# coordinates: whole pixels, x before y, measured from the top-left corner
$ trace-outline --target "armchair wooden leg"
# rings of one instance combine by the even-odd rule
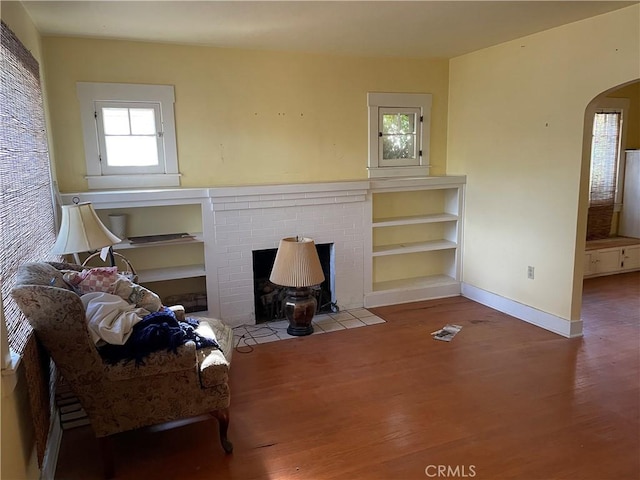
[[[113,448],[112,441],[111,437],[107,436],[98,438],[99,446],[102,459],[103,467],[104,478],[109,479],[113,478],[115,473]]]
[[[225,452],[229,454],[233,452],[233,444],[228,440],[227,435],[228,428],[229,424],[229,409],[222,409],[221,410],[217,410],[212,413],[214,417],[218,420],[219,424],[219,431],[221,444]]]

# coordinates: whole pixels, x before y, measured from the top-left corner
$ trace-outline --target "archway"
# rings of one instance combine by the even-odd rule
[[[588,272],[593,260],[587,252],[587,229],[589,205],[593,120],[597,111],[604,109],[618,109],[623,111],[623,129],[621,133],[620,150],[622,161],[618,164],[621,175],[624,171],[624,151],[630,149],[640,149],[640,78],[632,81],[613,87],[601,93],[592,99],[585,109],[584,121],[581,178],[577,228],[574,297],[573,307],[581,308],[583,292],[582,285],[585,272],[597,275],[604,272]],[[611,233],[615,236],[618,226],[619,208],[615,208],[612,222]],[[620,202],[619,198],[615,201]]]

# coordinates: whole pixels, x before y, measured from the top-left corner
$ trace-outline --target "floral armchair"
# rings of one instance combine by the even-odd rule
[[[62,270],[74,269],[78,270],[77,266],[42,262],[25,264],[20,267],[12,295],[32,326],[38,339],[46,349],[86,412],[93,430],[100,443],[106,476],[114,475],[113,457],[110,439],[112,435],[130,430],[209,413],[218,418],[220,439],[224,451],[231,454],[233,447],[227,436],[230,396],[228,378],[233,340],[232,330],[216,319],[201,319],[197,330],[209,335],[213,334],[220,349],[212,347],[197,349],[193,340],[182,344],[173,352],[165,349],[148,354],[142,363],[123,360],[113,364],[103,358],[90,334],[81,298],[63,278]],[[174,308],[177,317],[184,316],[184,309]]]

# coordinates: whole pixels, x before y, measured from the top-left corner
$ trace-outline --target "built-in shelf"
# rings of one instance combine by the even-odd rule
[[[210,201],[209,188],[162,188],[157,189],[122,190],[96,191],[60,194],[64,204],[69,204],[77,202],[91,202],[96,210],[101,211],[106,215],[108,210],[119,209],[133,210],[135,209],[171,207],[193,205],[198,206],[198,215],[202,217],[202,226],[190,227],[171,224],[169,228],[175,228],[185,232],[195,229],[204,229],[206,215],[209,210],[208,205]],[[158,282],[199,277],[206,277],[206,269],[205,264],[187,264],[161,268],[136,268],[139,283]],[[128,251],[132,258],[140,255],[153,258],[153,254],[146,256],[142,250],[157,247],[165,247],[182,246],[191,244],[196,245],[204,251],[205,236],[202,232],[192,233],[195,237],[145,243],[131,243],[127,238],[112,248],[117,251]],[[158,223],[159,228],[166,229],[167,225]],[[195,257],[187,261],[200,262]],[[154,234],[167,234],[166,230]],[[181,258],[177,255],[176,262],[180,262]],[[148,259],[145,266],[150,265]],[[137,261],[133,260],[134,267]]]
[[[202,233],[198,232],[193,234],[195,238],[182,238],[173,240],[143,243],[131,243],[128,239],[124,239],[118,244],[114,245],[114,250],[122,250],[142,248],[147,248],[161,246],[169,246],[185,244],[204,243],[204,239]]]
[[[454,249],[457,247],[456,243],[448,240],[430,240],[432,241],[418,242],[410,242],[398,244],[379,246],[374,246],[372,256],[374,257],[388,255],[393,255],[411,253],[432,251]]]
[[[445,214],[420,215],[412,216],[398,217],[374,219],[371,227],[384,227],[428,223],[451,222],[458,220],[458,216],[453,214],[443,213]]]
[[[365,307],[372,307],[459,295],[461,290],[461,238],[465,176],[446,177],[400,178],[371,180],[372,215],[371,224],[372,233],[370,246],[371,264],[366,271],[369,291],[365,292]],[[397,276],[399,272],[405,272],[409,277],[402,279],[387,280],[391,275]],[[435,238],[427,241],[414,241],[420,238]],[[404,255],[420,253],[414,258]],[[373,282],[374,277],[380,281]],[[416,277],[410,275],[426,275]]]
[[[171,280],[204,276],[206,275],[205,265],[185,265],[181,266],[144,270],[141,270],[137,272],[139,278],[138,281],[142,283]]]

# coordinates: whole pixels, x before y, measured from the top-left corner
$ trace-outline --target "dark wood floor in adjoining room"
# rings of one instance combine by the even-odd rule
[[[448,478],[503,479],[639,479],[640,471],[640,272],[586,280],[583,314],[585,335],[581,338],[566,339],[460,297],[374,309],[387,323],[259,345],[249,354],[234,353],[231,375],[232,397],[230,437],[236,447],[232,456],[225,456],[218,442],[215,419],[157,432],[131,432],[114,438],[117,479],[309,479],[434,479],[439,465]],[[87,427],[65,432],[58,465],[57,479],[83,479],[102,478],[96,441]],[[464,326],[451,343],[434,341],[429,334],[449,322]]]

